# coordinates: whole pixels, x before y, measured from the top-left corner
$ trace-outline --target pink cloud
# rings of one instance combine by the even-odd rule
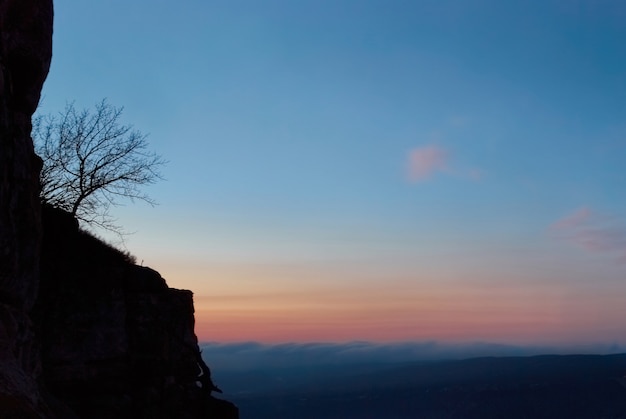
[[[590,218],[592,214],[590,209],[586,207],[583,207],[570,214],[558,220],[551,225],[551,229],[556,230],[560,230],[573,228],[580,225]]]
[[[550,226],[550,230],[555,233],[557,238],[565,240],[587,251],[594,252],[612,253],[617,255],[618,261],[626,262],[626,227],[616,218],[597,214],[585,206],[558,220]]]
[[[438,171],[442,171],[447,168],[448,156],[448,152],[444,149],[434,145],[417,148],[410,151],[409,156],[409,166],[408,171],[409,179],[414,182],[422,181],[429,178],[434,173]]]
[[[618,250],[626,252],[626,231],[624,228],[616,227],[612,227],[600,228],[599,227],[582,229],[571,236],[571,239],[582,247],[591,251],[611,251]]]

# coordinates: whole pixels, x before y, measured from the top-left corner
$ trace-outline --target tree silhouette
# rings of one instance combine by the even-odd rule
[[[102,99],[91,111],[87,109],[77,110],[72,102],[58,115],[39,116],[34,120],[33,137],[36,151],[43,160],[40,197],[43,202],[70,212],[73,216],[89,225],[104,228],[121,234],[121,228],[114,224],[114,219],[110,214],[111,207],[120,204],[120,200],[142,200],[154,206],[154,201],[142,190],[142,186],[153,183],[162,178],[159,172],[160,167],[166,163],[161,156],[147,150],[146,136],[129,125],[122,125],[120,119],[124,108],[112,106]]]

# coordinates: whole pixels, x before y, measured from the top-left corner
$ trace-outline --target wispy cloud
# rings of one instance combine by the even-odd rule
[[[418,182],[423,181],[429,178],[436,172],[446,170],[449,157],[448,151],[438,146],[432,145],[423,147],[415,148],[410,151],[409,156],[408,177],[413,182]]]
[[[460,167],[452,161],[452,154],[449,149],[439,145],[447,138],[450,130],[456,135],[464,131],[466,126],[472,119],[465,115],[453,115],[448,118],[444,126],[430,132],[426,137],[427,145],[425,145],[411,149],[408,154],[407,177],[410,182],[417,183],[425,181],[431,178],[436,174],[441,172],[456,177],[478,181],[484,177],[485,173],[482,169],[470,166]]]
[[[626,262],[626,228],[622,222],[617,218],[598,213],[587,207],[582,207],[555,222],[550,226],[550,230],[554,236],[574,244],[581,248],[591,252],[601,252],[615,255],[620,262]]]
[[[425,181],[429,179],[438,172],[442,172],[457,177],[478,181],[484,177],[484,171],[478,168],[465,169],[456,167],[452,161],[451,154],[448,149],[435,145],[428,145],[410,150],[408,157],[408,179],[412,182],[416,183]]]
[[[572,213],[558,220],[549,227],[554,231],[561,230],[566,230],[578,227],[590,218],[592,214],[591,210],[587,207],[583,207],[578,209]]]

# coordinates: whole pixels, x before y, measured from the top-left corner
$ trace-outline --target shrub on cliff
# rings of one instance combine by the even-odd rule
[[[84,223],[120,233],[122,229],[115,224],[110,212],[111,207],[119,204],[121,200],[142,200],[154,206],[154,201],[142,189],[143,185],[151,184],[162,178],[158,169],[166,163],[161,156],[149,151],[146,136],[129,125],[120,124],[123,108],[113,106],[103,100],[92,109],[77,110],[73,104],[68,104],[63,113],[35,117],[33,125],[33,138],[36,151],[43,159],[43,167],[41,173],[41,198],[43,202],[66,211]]]

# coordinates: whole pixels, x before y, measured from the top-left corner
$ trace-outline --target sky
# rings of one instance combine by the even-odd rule
[[[42,93],[41,113],[57,113],[70,101],[78,108],[91,107],[104,98],[111,104],[124,107],[123,121],[148,135],[149,146],[169,162],[162,170],[165,180],[145,189],[159,206],[136,203],[115,208],[114,215],[130,234],[124,243],[139,262],[159,271],[171,287],[194,291],[196,332],[201,341],[278,343],[283,342],[490,342],[531,345],[626,344],[626,76],[626,4],[619,0],[548,0],[526,1],[474,0],[258,0],[106,1],[56,0],[52,67]]]

